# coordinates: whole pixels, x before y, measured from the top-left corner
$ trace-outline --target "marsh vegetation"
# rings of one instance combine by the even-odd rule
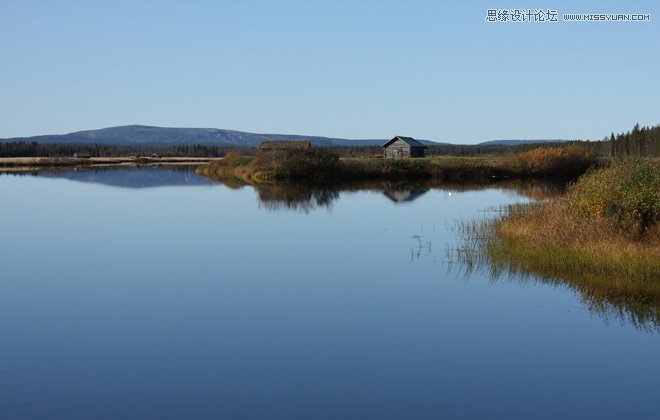
[[[251,184],[296,181],[327,183],[341,181],[376,180],[420,180],[431,179],[437,181],[482,181],[494,178],[539,178],[570,179],[582,174],[590,167],[597,163],[598,160],[579,147],[547,147],[508,156],[456,157],[440,157],[389,159],[381,157],[342,158],[331,149],[315,148],[304,150],[297,149],[260,151],[254,156],[248,156],[236,151],[230,152],[222,159],[200,169],[200,174],[215,178],[235,177]]]
[[[464,245],[453,251],[468,269],[486,269],[491,271],[493,276],[536,277],[543,281],[564,284],[576,289],[590,305],[601,310],[627,314],[636,324],[660,326],[660,168],[656,162],[635,160],[631,161],[617,161],[605,168],[591,171],[569,186],[565,195],[544,203],[511,206],[505,209],[505,216],[459,225],[464,237]]]

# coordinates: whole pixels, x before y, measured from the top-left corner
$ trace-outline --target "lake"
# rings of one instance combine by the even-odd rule
[[[283,418],[429,419],[446,418],[659,418],[660,409],[660,333],[656,325],[641,326],[622,312],[596,310],[569,286],[527,278],[493,278],[488,270],[468,270],[450,256],[462,241],[455,223],[490,217],[502,206],[551,196],[557,189],[546,184],[500,183],[481,185],[373,185],[313,190],[216,184],[194,174],[193,169],[164,167],[0,175],[0,265],[0,418]]]

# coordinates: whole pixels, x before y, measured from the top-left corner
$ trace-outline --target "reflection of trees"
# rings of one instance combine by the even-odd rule
[[[321,207],[330,207],[334,201],[338,199],[342,193],[348,192],[367,191],[383,193],[396,203],[411,201],[425,193],[430,188],[421,186],[416,183],[401,183],[377,182],[348,182],[319,184],[309,183],[296,184],[290,183],[266,184],[258,184],[253,186],[258,193],[260,202],[269,211],[284,211],[291,210],[307,213]]]
[[[566,189],[566,183],[534,180],[512,180],[502,184],[502,189],[507,190],[510,192],[519,196],[523,196],[536,201],[547,200],[556,197]]]
[[[431,187],[450,192],[457,192],[476,191],[486,189],[495,189],[500,190],[515,197],[524,197],[538,201],[553,198],[564,192],[566,185],[564,182],[559,182],[546,180],[526,179],[499,179],[495,178],[489,182],[453,183],[445,183],[437,185]]]
[[[255,187],[258,194],[260,203],[269,211],[295,211],[307,213],[321,207],[330,207],[333,201],[337,199],[340,194],[340,190],[326,186],[321,187],[309,185],[279,184],[260,185]]]
[[[562,191],[563,186],[542,181],[512,180],[493,180],[489,182],[479,182],[451,183],[429,180],[425,181],[373,181],[322,183],[286,183],[264,184],[260,183],[250,185],[258,192],[260,204],[269,211],[296,211],[308,213],[322,207],[330,207],[334,201],[338,199],[342,193],[364,191],[376,192],[384,195],[396,204],[410,202],[424,195],[431,189],[456,193],[489,189],[497,189],[536,200],[546,199],[557,195]],[[231,189],[237,189],[249,184],[234,177],[221,177],[215,176],[211,178]]]
[[[223,178],[220,180],[215,178],[211,178],[214,182],[219,182],[226,187],[230,189],[237,190],[242,188],[249,184],[246,184],[245,182],[238,178],[234,177],[226,177],[228,178]]]

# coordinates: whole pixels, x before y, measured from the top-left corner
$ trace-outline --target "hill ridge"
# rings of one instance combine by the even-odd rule
[[[379,146],[390,139],[350,139],[331,137],[293,134],[254,133],[235,130],[206,127],[202,128],[188,127],[165,127],[136,124],[131,124],[95,129],[78,131],[64,134],[51,134],[26,137],[3,138],[0,142],[14,142],[18,141],[42,143],[118,145],[145,146],[166,146],[199,144],[213,146],[236,147],[254,147],[267,140],[276,141],[309,140],[316,146],[336,147],[361,146]],[[483,146],[494,145],[514,145],[519,144],[567,141],[565,140],[494,140],[478,143]],[[426,140],[418,140],[427,145],[450,145],[451,143]]]

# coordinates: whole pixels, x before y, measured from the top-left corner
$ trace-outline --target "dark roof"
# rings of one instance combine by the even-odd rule
[[[262,149],[299,149],[308,148],[312,147],[311,141],[305,140],[303,141],[265,141],[261,143],[259,147]]]
[[[426,148],[428,147],[411,137],[399,136],[395,136],[395,137],[383,144],[382,147],[387,147],[392,143],[397,142],[395,141],[400,140],[406,143],[412,147],[417,147]]]

